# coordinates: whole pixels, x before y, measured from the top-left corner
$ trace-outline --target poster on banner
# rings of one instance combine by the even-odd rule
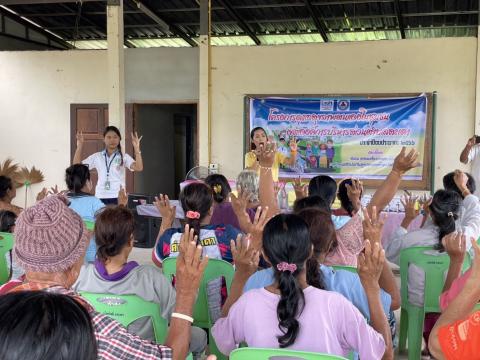
[[[306,179],[322,174],[337,178],[356,177],[364,180],[367,186],[377,186],[389,174],[395,157],[403,147],[412,148],[419,152],[420,166],[406,173],[403,184],[405,188],[424,190],[430,188],[432,112],[432,94],[400,95],[395,96],[381,95],[374,95],[299,97],[277,97],[247,96],[247,126],[248,130],[246,146],[250,144],[249,133],[252,128],[261,127],[265,129],[270,140],[276,142],[278,151],[289,155],[289,140],[296,139],[298,143],[297,159],[294,165],[280,167],[280,179],[290,179],[300,177]]]

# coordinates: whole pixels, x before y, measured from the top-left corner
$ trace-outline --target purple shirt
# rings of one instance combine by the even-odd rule
[[[236,215],[230,202],[225,201],[219,204],[215,204],[210,224],[219,224],[230,225],[240,230],[239,222]],[[251,220],[253,221],[255,214],[255,209],[247,209],[247,213],[249,214]]]
[[[288,349],[332,354],[346,357],[350,351],[354,350],[358,352],[361,359],[381,359],[385,350],[385,344],[382,336],[369,326],[361,313],[343,296],[334,292],[320,290],[310,286],[304,289],[305,301],[305,306],[302,313],[297,318],[300,323],[300,331],[293,345]],[[230,308],[228,316],[217,321],[212,329],[212,333],[218,348],[221,352],[227,355],[242,342],[246,342],[250,347],[263,348],[279,348],[277,336],[282,335],[278,327],[277,307],[280,296],[272,293],[263,288],[251,290],[243,294],[235,304]]]

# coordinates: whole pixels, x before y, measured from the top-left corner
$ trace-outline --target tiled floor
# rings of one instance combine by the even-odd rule
[[[129,258],[131,260],[137,261],[140,264],[145,265],[143,264],[148,264],[153,265],[153,263],[151,259],[152,249],[134,248]],[[395,359],[401,360],[405,360],[409,358],[405,355],[399,356],[401,355],[395,354]],[[399,321],[399,317],[400,315],[399,311],[396,311],[397,323],[398,325]],[[398,282],[398,285],[400,285],[400,279],[398,275],[396,278]]]

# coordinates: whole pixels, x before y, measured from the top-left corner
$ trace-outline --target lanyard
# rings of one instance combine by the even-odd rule
[[[105,163],[107,171],[107,179],[109,176],[109,174],[111,166],[114,160],[118,153],[119,152],[115,152],[114,156],[112,158],[108,164],[107,161],[107,154],[106,150],[104,154],[105,158]]]

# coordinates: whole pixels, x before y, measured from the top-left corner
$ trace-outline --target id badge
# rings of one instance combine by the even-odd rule
[[[110,190],[110,181],[107,180],[105,183],[105,190]]]

